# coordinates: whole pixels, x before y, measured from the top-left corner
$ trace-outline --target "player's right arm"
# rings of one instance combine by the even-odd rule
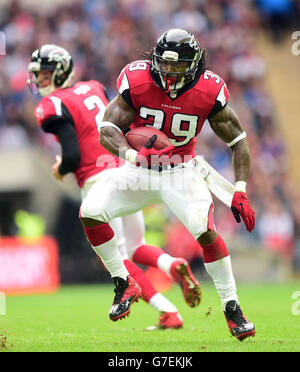
[[[131,66],[140,66],[134,62],[124,67],[117,79],[116,86],[118,93],[116,97],[112,100],[106,108],[100,131],[100,144],[103,146],[114,155],[136,163],[137,156],[137,152],[129,146],[126,139],[123,135],[122,131],[128,129],[136,117],[137,109],[132,100],[132,90],[136,84],[139,84],[140,78],[139,72],[142,72],[137,67],[132,70]],[[144,62],[143,67],[147,66]]]
[[[144,78],[144,74],[148,67],[147,61],[136,61],[126,66],[121,72],[117,80],[118,95],[114,98],[106,108],[102,123],[100,126],[100,144],[115,156],[123,158],[139,166],[151,166],[152,156],[157,159],[162,155],[166,155],[170,156],[174,146],[170,146],[159,151],[154,149],[153,145],[157,137],[153,135],[140,151],[136,151],[130,147],[122,132],[130,127],[136,117],[139,104],[136,100],[135,96],[132,92],[140,83]]]
[[[100,131],[100,144],[103,146],[115,156],[119,157],[126,158],[126,154],[127,150],[131,149],[127,141],[122,132],[122,130],[128,129],[136,116],[136,112],[134,108],[128,105],[122,97],[120,93],[109,103],[109,104],[106,108],[104,116]]]
[[[173,145],[159,151],[154,149],[153,145],[156,139],[156,135],[151,137],[140,151],[137,151],[131,148],[128,143],[122,132],[122,130],[128,129],[136,115],[136,110],[127,104],[119,93],[116,98],[112,100],[110,104],[107,106],[100,129],[100,144],[114,155],[126,159],[126,160],[139,166],[151,166],[152,158],[153,155],[159,158],[162,155],[172,156]]]

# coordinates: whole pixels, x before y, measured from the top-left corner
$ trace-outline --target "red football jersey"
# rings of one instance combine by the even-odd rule
[[[187,160],[196,155],[195,152],[196,137],[200,132],[205,120],[219,111],[224,108],[229,98],[229,94],[225,83],[221,77],[214,73],[208,70],[203,73],[172,97],[159,87],[152,76],[150,70],[151,62],[146,60],[141,60],[128,64],[122,71],[117,80],[117,88],[119,92],[123,97],[137,112],[133,125],[137,127],[142,126],[153,126],[166,134],[175,148],[174,155],[180,155],[183,160]]]
[[[43,98],[37,106],[35,110],[35,115],[40,127],[47,120],[56,118],[64,118],[69,121],[73,122],[79,145],[81,154],[81,158],[78,169],[75,172],[76,179],[79,187],[82,187],[85,181],[93,175],[109,167],[119,166],[119,159],[115,157],[102,146],[99,144],[99,135],[97,126],[101,124],[105,109],[108,103],[102,84],[92,80],[93,81],[79,82],[70,88],[64,89],[59,89],[50,95]]]

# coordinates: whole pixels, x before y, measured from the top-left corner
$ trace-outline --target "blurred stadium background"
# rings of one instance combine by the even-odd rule
[[[216,202],[215,223],[230,248],[236,281],[282,281],[299,278],[300,268],[300,146],[300,133],[298,126],[300,111],[300,55],[294,55],[292,33],[300,29],[300,1],[282,0],[164,0],[0,0],[0,30],[5,37],[5,54],[0,57],[0,290],[15,292],[30,290],[51,290],[61,283],[88,283],[108,280],[108,275],[103,271],[85,238],[78,217],[80,195],[72,175],[64,184],[57,183],[52,176],[51,166],[60,148],[51,135],[44,134],[37,126],[33,114],[34,108],[40,98],[31,95],[26,85],[28,64],[33,50],[46,43],[56,43],[68,49],[74,58],[76,70],[76,80],[97,79],[106,86],[111,98],[116,94],[115,81],[122,68],[129,62],[141,58],[141,52],[151,48],[160,34],[170,28],[178,27],[185,28],[196,34],[201,44],[208,52],[210,68],[224,78],[231,93],[231,104],[238,114],[247,132],[252,154],[252,168],[247,190],[256,211],[257,223],[256,230],[249,235],[242,224],[236,224],[230,210]],[[164,206],[154,205],[145,210],[148,243],[159,245],[175,256],[184,256],[191,262],[197,275],[205,279],[200,251],[187,231]],[[199,138],[197,150],[229,180],[233,181],[230,150],[211,133],[207,125]],[[43,264],[46,273],[51,272],[54,276],[51,281],[42,270]],[[58,277],[54,272],[58,264]]]

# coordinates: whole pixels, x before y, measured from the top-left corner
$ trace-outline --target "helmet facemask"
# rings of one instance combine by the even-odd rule
[[[45,87],[43,88],[40,87],[38,81],[38,74],[43,70],[47,70],[45,69],[40,69],[33,71],[29,66],[29,76],[28,83],[31,93],[35,95],[40,94],[41,96],[45,96],[50,94],[54,92],[57,88],[54,83],[54,72],[51,71],[51,83]]]
[[[173,51],[165,51],[162,56],[153,53],[153,67],[159,75],[164,89],[168,93],[171,91],[180,89],[188,82],[193,79],[195,73],[197,68],[197,64],[195,59],[178,59],[178,53]]]
[[[158,40],[152,56],[152,70],[159,76],[162,87],[167,93],[173,92],[174,93],[184,87],[186,84],[194,79],[202,56],[203,51],[200,47],[198,42],[194,35],[184,30],[178,29],[171,29],[163,34]]]

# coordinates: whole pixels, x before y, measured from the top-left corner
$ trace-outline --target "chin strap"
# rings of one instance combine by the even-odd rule
[[[50,85],[44,88],[38,88],[40,95],[44,97],[45,96],[52,94],[55,90],[55,86],[54,88],[53,84],[50,84]]]

